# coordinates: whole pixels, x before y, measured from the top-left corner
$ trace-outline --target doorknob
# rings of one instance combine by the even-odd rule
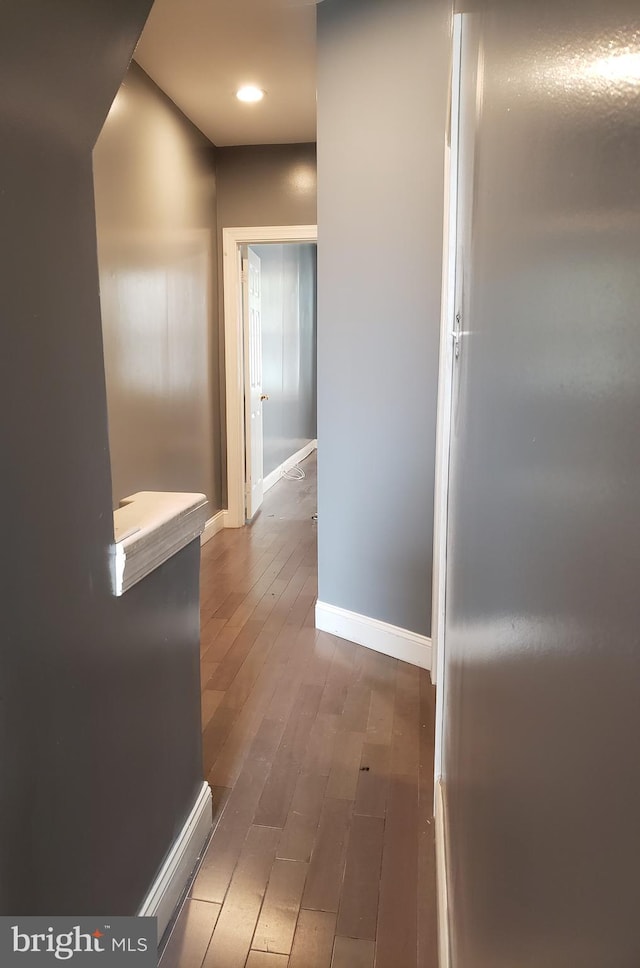
[[[260,397],[261,402],[262,401],[266,401],[270,399],[269,398],[268,394],[262,394]]]

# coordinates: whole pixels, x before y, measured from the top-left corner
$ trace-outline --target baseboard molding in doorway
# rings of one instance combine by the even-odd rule
[[[446,824],[442,778],[437,778],[436,783],[435,812],[435,837],[436,859],[438,934],[438,957],[439,968],[450,968],[451,962],[448,893],[448,880],[446,856]]]
[[[208,783],[204,781],[194,806],[149,891],[137,915],[156,917],[158,926],[158,939],[162,938],[192,873],[206,844],[213,825],[212,793]]]
[[[226,527],[226,511],[222,510],[218,512],[206,522],[204,530],[201,536],[201,544],[204,544]]]
[[[297,452],[276,468],[268,475],[264,478],[263,485],[264,492],[266,492],[276,484],[280,480],[284,473],[308,457],[317,447],[317,440],[312,440]]]
[[[431,668],[431,638],[328,604],[318,601],[316,605],[316,628],[382,653],[428,670]]]

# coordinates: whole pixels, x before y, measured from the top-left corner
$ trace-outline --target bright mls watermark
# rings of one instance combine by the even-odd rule
[[[68,964],[76,968],[117,968],[157,968],[157,923],[155,918],[121,917],[74,918],[0,917],[0,967],[7,968]]]

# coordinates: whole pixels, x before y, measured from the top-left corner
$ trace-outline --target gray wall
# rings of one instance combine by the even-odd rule
[[[2,494],[4,508],[0,649],[0,914],[134,914],[190,810],[201,782],[198,646],[198,542],[194,543],[119,600],[112,598],[108,560],[112,542],[111,489],[92,177],[92,147],[124,74],[151,0],[72,0],[61,7],[46,0],[5,0],[0,9],[0,198],[2,359],[3,449]]]
[[[283,145],[249,146],[218,148],[217,154],[218,198],[218,228],[248,226],[316,224],[316,144],[288,144]]]
[[[222,507],[220,401],[217,319],[217,250],[215,160],[213,147],[136,64],[132,64],[93,152],[103,325],[114,505],[122,498],[141,489],[206,492],[212,512]]]
[[[566,0],[536,3],[489,1],[465,52],[466,148],[463,182],[466,188],[464,329],[472,331],[463,346],[456,399],[448,592],[445,754],[455,968],[629,968],[640,963],[638,904],[640,785],[637,744],[640,727],[640,658],[637,560],[640,543],[640,455],[637,432],[640,409],[640,306],[638,161],[640,149],[640,87],[635,63],[618,73],[614,54],[628,48],[640,57],[638,6],[611,0],[606,4]],[[473,80],[480,49],[480,78]]]
[[[263,391],[270,396],[263,409],[264,475],[269,474],[316,436],[316,261],[316,246],[311,244],[271,244],[251,246],[261,260],[261,292]]]
[[[327,0],[318,7],[318,123],[319,229],[318,268],[319,596],[319,600],[426,635],[430,634],[430,605],[435,434],[442,253],[443,164],[448,82],[448,24],[446,0]]]

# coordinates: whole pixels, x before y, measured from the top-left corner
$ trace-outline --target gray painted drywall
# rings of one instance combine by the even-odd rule
[[[134,914],[189,812],[202,782],[199,695],[198,542],[193,543],[120,599],[113,599],[108,561],[113,539],[107,417],[101,329],[91,153],[150,6],[150,0],[71,0],[63,5],[45,0],[5,0],[0,9],[0,228],[2,243],[0,314],[2,320],[3,498],[0,664],[0,912],[4,915]]]
[[[216,153],[218,244],[218,266],[219,280],[223,279],[222,256],[222,229],[226,227],[304,225],[315,225],[317,220],[316,199],[316,144],[285,144],[218,148]],[[219,337],[219,351],[221,363],[222,465],[223,502],[226,502],[226,425],[225,382],[223,366],[224,356],[223,293],[220,285],[218,299],[220,324]]]
[[[248,226],[316,224],[316,144],[289,144],[230,147],[217,149],[218,205],[218,228]]]
[[[446,642],[445,794],[449,837],[449,883],[455,968],[626,968],[640,963],[638,900],[640,788],[637,741],[640,724],[640,658],[637,560],[640,543],[640,456],[637,437],[640,391],[639,273],[640,23],[637,4],[564,0],[537,3],[487,0],[465,52],[463,185],[465,189],[463,329],[471,332],[463,342],[454,421]],[[479,48],[482,71],[475,82]]]
[[[319,598],[324,602],[429,636],[437,378],[441,287],[444,147],[449,71],[448,12],[445,0],[326,0],[318,8],[318,417],[319,465]]]
[[[217,317],[217,250],[215,152],[210,144],[134,62],[128,72],[93,152],[105,361],[114,506],[126,496],[140,490],[167,490],[205,492],[213,512],[222,507],[220,401]]]
[[[268,475],[316,436],[316,246],[311,244],[270,244],[251,246],[261,260],[261,298],[263,391],[270,398],[263,404],[264,475]]]

